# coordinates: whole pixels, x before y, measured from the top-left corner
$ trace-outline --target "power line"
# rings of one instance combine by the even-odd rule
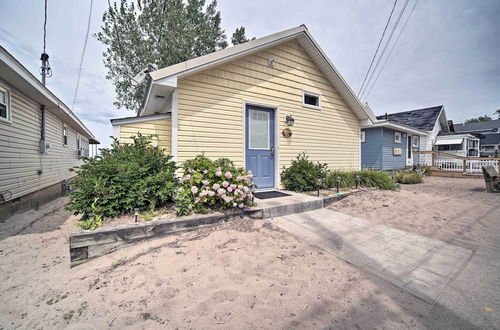
[[[375,85],[381,74],[387,63],[397,44],[411,17],[413,12],[419,1],[420,0],[416,0],[416,1],[409,14],[396,40],[387,57],[378,74],[371,87],[365,97],[365,99],[367,99]]]
[[[78,92],[81,74],[83,62],[87,44],[89,34],[91,19],[92,14],[93,0],[90,0],[90,7],[87,26],[86,34],[84,44],[82,51],[79,67],[78,73],[77,82],[74,95],[72,107],[71,109],[74,110],[75,105]]]
[[[47,52],[46,51],[46,34],[47,16],[47,0],[45,0],[44,11],[44,18],[43,35],[43,53]]]
[[[397,27],[399,24],[408,4],[409,0],[406,0],[393,27],[389,36],[379,57],[378,58],[376,63],[369,77],[364,90],[359,96],[362,99],[363,95],[367,90],[367,86],[370,84],[373,77],[380,63],[380,62],[384,55]]]
[[[392,16],[398,0],[395,0],[393,6],[386,24],[382,35],[380,39],[377,47],[372,59],[368,70],[366,74],[362,84],[358,93],[358,97],[359,96],[365,84],[367,78],[377,54],[384,37],[388,26],[390,22]]]

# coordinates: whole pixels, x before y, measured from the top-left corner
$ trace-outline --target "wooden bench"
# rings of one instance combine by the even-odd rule
[[[500,192],[500,177],[493,166],[483,166],[482,169],[486,185],[486,188],[488,192]]]

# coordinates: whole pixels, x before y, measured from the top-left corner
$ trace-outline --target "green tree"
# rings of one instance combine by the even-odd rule
[[[490,121],[493,119],[487,115],[483,115],[485,116],[480,116],[476,118],[472,118],[465,121],[465,123],[470,123],[486,121]]]
[[[238,28],[236,28],[236,29],[232,36],[231,41],[231,43],[235,46],[255,39],[255,37],[251,38],[253,39],[248,39],[246,36],[246,32],[244,27],[242,26]]]
[[[105,66],[108,70],[106,78],[114,82],[116,93],[116,100],[114,104],[119,107],[135,111],[139,108],[145,93],[146,86],[144,82],[137,84],[132,78],[142,70],[150,68],[154,65],[160,68],[168,66],[219,50],[227,47],[226,35],[221,26],[221,13],[217,9],[217,2],[214,0],[205,6],[205,0],[139,0],[132,2],[125,0],[120,0],[119,5],[115,1],[102,16],[103,23],[101,31],[94,36],[105,45],[106,49],[103,54]]]

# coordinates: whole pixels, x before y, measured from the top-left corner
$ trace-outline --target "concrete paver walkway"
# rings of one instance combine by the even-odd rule
[[[354,217],[327,209],[319,209],[312,211],[275,218],[273,223],[297,237],[336,255],[340,258],[388,281],[430,303],[434,303],[451,280],[462,268],[472,255],[472,251],[467,249],[382,225],[375,225],[366,220]]]

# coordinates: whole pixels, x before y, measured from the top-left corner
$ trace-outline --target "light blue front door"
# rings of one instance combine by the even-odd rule
[[[275,152],[274,141],[275,137],[274,130],[274,110],[261,107],[247,105],[246,110],[246,148],[246,169],[251,171],[254,177],[253,181],[257,188],[270,188],[275,187]]]

